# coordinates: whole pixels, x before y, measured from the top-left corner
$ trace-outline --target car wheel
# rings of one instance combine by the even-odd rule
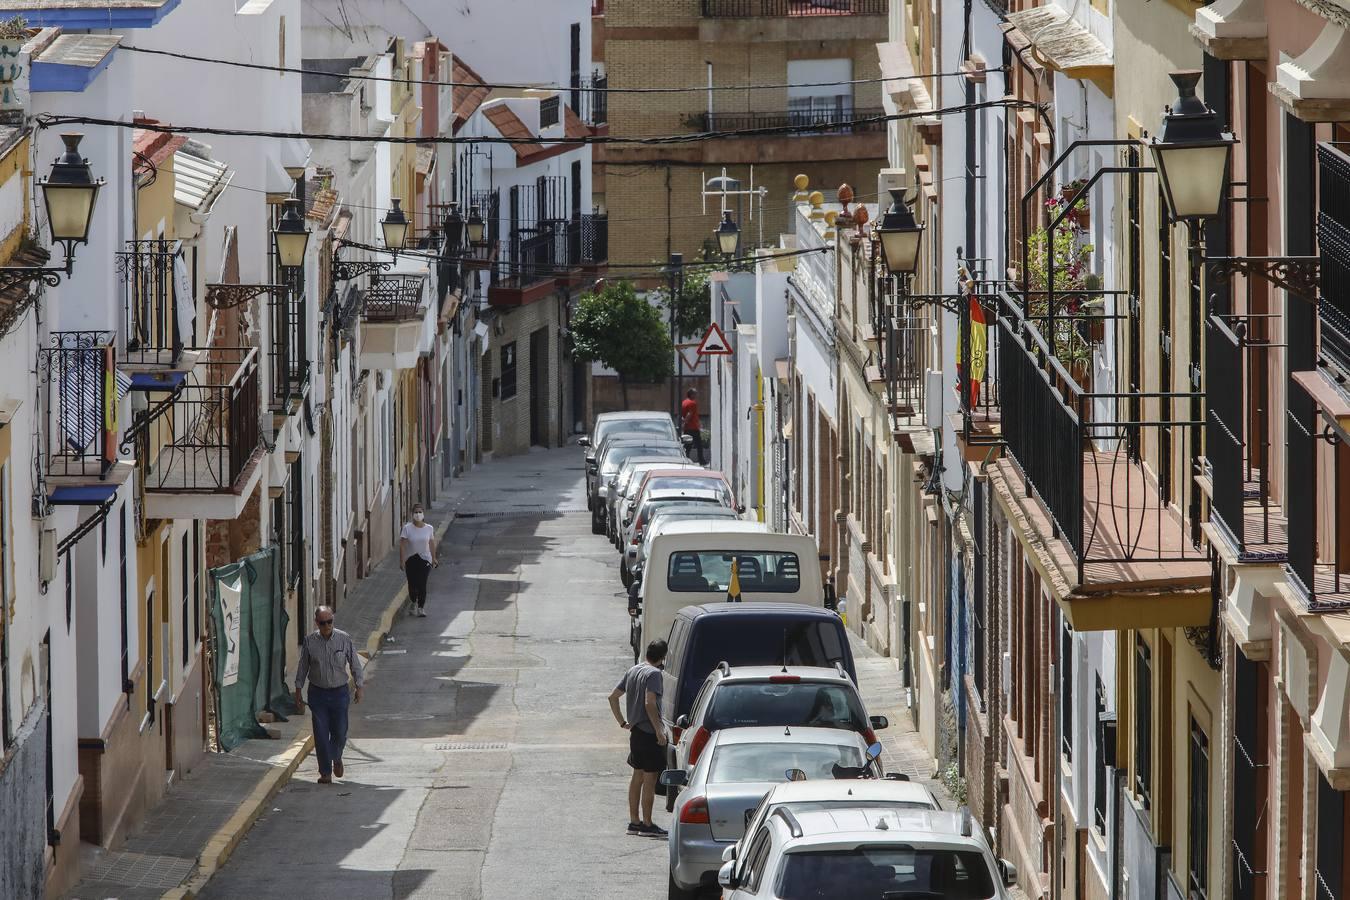
[[[675,881],[672,874],[669,879],[668,900],[698,900],[702,893],[698,887],[691,890],[680,887]]]
[[[624,559],[620,559],[619,566],[621,583],[626,589],[631,584],[632,579],[625,561]]]
[[[591,532],[595,535],[599,535],[604,533],[604,524],[595,511],[592,511],[591,520]]]

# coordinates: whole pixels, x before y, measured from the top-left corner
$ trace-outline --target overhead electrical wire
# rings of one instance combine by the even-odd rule
[[[184,125],[128,121],[90,116],[42,114],[34,119],[41,129],[72,125],[85,125],[137,129],[169,134],[206,135],[369,144],[417,145],[435,144],[574,145],[634,145],[655,146],[700,143],[734,138],[798,134],[824,134],[861,126],[947,115],[987,108],[1038,107],[1034,102],[1008,97],[932,110],[914,111],[819,123],[761,127],[714,132],[637,136],[599,135],[515,138],[483,136],[465,137],[441,135],[429,136],[370,136],[226,128],[214,126]]]
[[[410,85],[499,90],[579,91],[593,93],[640,94],[684,93],[706,93],[710,91],[730,91],[863,85],[914,78],[959,77],[969,76],[970,72],[962,71],[931,73],[918,73],[906,76],[811,82],[723,85],[632,87],[611,87],[577,86],[536,83],[505,83],[474,81],[466,82],[430,80],[345,72],[334,72],[322,69],[277,65],[203,56],[175,51],[123,45],[119,45],[119,49],[195,62],[279,73],[318,76],[343,80],[360,80]],[[982,70],[986,72],[1005,72],[1006,67]]]
[[[756,263],[833,251],[833,246],[827,246],[792,250],[774,250],[766,256],[742,256],[712,260],[688,260],[676,265],[657,262],[633,263],[604,263],[604,269],[637,270],[654,274],[664,274],[674,267],[683,269],[704,267],[713,269],[722,268],[740,263]],[[574,274],[576,270],[565,266],[538,266],[525,263],[487,260],[469,256],[450,257],[463,262],[478,262],[485,266],[494,266],[504,270],[509,274],[548,275]],[[398,256],[425,260],[431,262],[439,262],[443,259],[442,255],[418,249],[404,249],[398,251]],[[347,247],[385,255],[393,255],[389,249],[346,239],[339,241],[340,247]]]
[[[609,226],[618,225],[664,223],[667,219],[678,220],[704,219],[720,215],[720,211],[711,211],[706,213],[696,213],[678,214],[669,216],[617,218],[610,215],[605,217]],[[755,205],[754,214],[783,212],[795,209],[801,203],[793,202],[787,204]],[[382,214],[387,212],[388,208],[350,202],[344,199],[339,199],[339,208],[367,211]],[[225,190],[241,190],[258,194],[273,195],[278,192],[244,185],[232,180],[223,186]],[[862,204],[880,197],[880,192],[855,192],[853,203]],[[459,205],[462,215],[467,215],[471,205],[461,201]],[[953,176],[942,180],[949,181],[963,176]],[[444,207],[448,204],[437,204],[437,208]],[[727,197],[735,197],[730,193]]]

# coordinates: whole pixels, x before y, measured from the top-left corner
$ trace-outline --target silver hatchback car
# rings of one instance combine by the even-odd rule
[[[765,793],[786,780],[788,770],[800,769],[808,779],[832,779],[835,766],[854,768],[868,766],[878,779],[882,775],[875,761],[868,758],[868,744],[856,731],[829,728],[772,726],[723,729],[713,734],[693,770],[666,770],[660,780],[669,788],[683,788],[669,832],[670,881],[668,897],[692,900],[705,888],[714,887],[725,850],[739,841]]]

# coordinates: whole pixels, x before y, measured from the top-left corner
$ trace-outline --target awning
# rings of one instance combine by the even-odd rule
[[[68,553],[81,538],[92,531],[96,526],[105,520],[114,503],[119,485],[109,484],[96,484],[90,485],[56,487],[48,496],[49,504],[56,506],[96,506],[95,511],[82,520],[70,533],[60,540],[56,548],[58,558]]]
[[[1038,58],[1050,67],[1071,77],[1091,79],[1110,78],[1114,66],[1111,51],[1061,7],[1051,4],[1008,14],[1005,19],[1022,33]]]
[[[187,376],[186,372],[165,371],[161,372],[154,372],[132,373],[130,380],[129,389],[133,391],[156,392],[166,392],[175,390],[185,383]]]
[[[99,484],[60,486],[53,489],[48,496],[48,500],[51,505],[62,506],[100,506],[111,500],[118,490],[118,484]]]

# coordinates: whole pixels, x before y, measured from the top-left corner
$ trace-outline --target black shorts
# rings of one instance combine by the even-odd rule
[[[631,768],[650,773],[658,773],[666,769],[666,749],[658,744],[656,735],[649,730],[632,727],[630,731],[630,751],[627,761]]]

